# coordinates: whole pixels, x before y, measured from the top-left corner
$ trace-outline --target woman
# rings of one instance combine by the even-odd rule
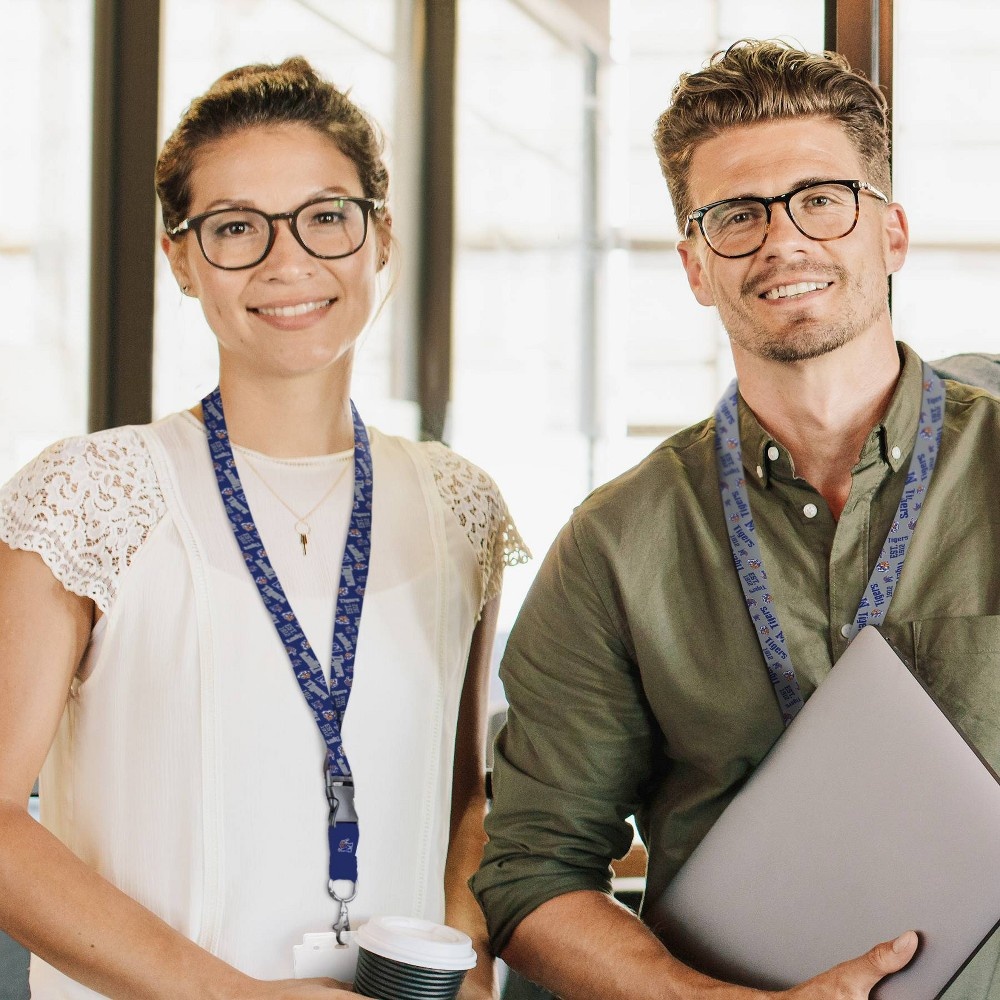
[[[293,981],[292,950],[305,933],[356,926],[373,914],[405,914],[448,923],[471,934],[481,959],[462,987],[464,999],[493,995],[483,920],[465,884],[482,849],[484,698],[503,564],[527,557],[495,486],[485,474],[438,444],[415,445],[365,427],[349,400],[354,347],[375,306],[377,278],[392,250],[387,177],[374,127],[351,102],[297,57],[277,66],[251,66],[229,73],[192,104],[160,154],[156,177],[166,231],[162,245],[183,294],[198,298],[219,345],[219,389],[193,408],[146,427],[120,428],[58,443],[29,464],[0,494],[0,924],[34,952],[31,979],[34,997],[337,997],[350,991],[330,980]],[[43,830],[23,807],[42,762]]]

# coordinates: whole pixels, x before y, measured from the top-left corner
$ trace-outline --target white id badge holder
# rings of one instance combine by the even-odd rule
[[[304,933],[302,944],[293,946],[293,974],[295,979],[326,977],[349,983],[354,980],[358,951],[355,935],[351,932],[342,932],[345,944],[338,944],[336,933],[331,932]]]

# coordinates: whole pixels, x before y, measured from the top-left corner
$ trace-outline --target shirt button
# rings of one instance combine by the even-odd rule
[[[845,624],[840,628],[841,635],[845,638],[849,638],[853,627],[849,624]]]
[[[902,453],[900,448],[897,446],[893,446],[890,453],[893,459],[898,460],[901,456]]]
[[[756,468],[756,472],[758,476],[758,478],[763,479],[764,477],[764,472],[761,466],[758,465]]]
[[[767,457],[772,461],[776,461],[780,457],[780,453],[778,447],[771,445],[767,450]]]
[[[816,505],[812,503],[807,503],[803,508],[803,514],[808,518],[813,518],[818,514],[818,509]]]

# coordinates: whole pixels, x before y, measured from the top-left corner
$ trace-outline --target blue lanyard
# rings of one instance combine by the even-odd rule
[[[787,727],[804,703],[774,601],[756,534],[744,473],[738,421],[737,384],[734,379],[715,410],[715,449],[721,494],[733,556],[747,605],[782,712],[783,722]],[[920,419],[903,493],[894,519],[865,590],[847,638],[852,640],[864,626],[884,622],[934,469],[942,435],[944,410],[944,388],[936,374],[924,363]]]
[[[354,659],[370,560],[373,484],[371,454],[366,429],[352,401],[351,406],[354,430],[354,502],[346,539],[336,606],[329,685],[266,553],[241,484],[226,425],[219,387],[202,400],[203,417],[218,487],[235,539],[291,664],[293,672],[327,746],[325,765],[325,786],[329,807],[329,892],[341,904],[340,929],[348,929],[346,904],[355,897],[357,878],[358,819],[354,807],[353,781],[341,737],[341,727],[353,680]],[[348,881],[354,884],[346,898],[336,893],[335,881]]]

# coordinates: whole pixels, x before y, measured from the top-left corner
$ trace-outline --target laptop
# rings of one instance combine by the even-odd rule
[[[672,881],[660,899],[646,906],[645,920],[679,959],[722,980],[763,989],[786,989],[910,929],[918,931],[920,946],[909,966],[883,980],[870,994],[880,1000],[931,1000],[941,995],[1000,922],[1000,781],[938,707],[930,695],[874,627],[864,628]]]

